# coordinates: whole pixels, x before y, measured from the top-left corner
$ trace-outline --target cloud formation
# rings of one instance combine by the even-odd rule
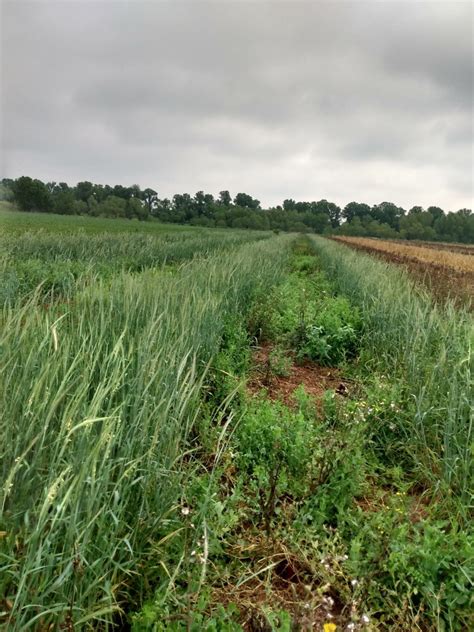
[[[15,177],[25,174],[47,180],[75,182],[85,179],[106,183],[137,184],[155,187],[161,196],[203,190],[215,193],[222,189],[250,192],[266,205],[279,203],[286,197],[308,200],[326,198],[343,205],[353,199],[373,203],[389,200],[405,206],[439,204],[449,211],[472,205],[473,8],[471,2],[337,2],[182,2],[102,1],[91,2],[14,1],[2,4],[2,176]]]

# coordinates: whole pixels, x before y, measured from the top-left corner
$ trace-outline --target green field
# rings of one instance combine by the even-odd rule
[[[472,315],[449,304],[438,305],[397,268],[323,238],[249,231],[188,228],[145,222],[14,212],[5,203],[0,210],[0,465],[2,473],[0,528],[0,625],[9,630],[113,630],[154,631],[325,630],[467,630],[473,628],[474,537],[472,529],[473,443]]]

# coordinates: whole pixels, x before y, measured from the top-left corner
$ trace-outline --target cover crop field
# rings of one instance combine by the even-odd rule
[[[0,214],[0,464],[2,475],[0,502],[0,625],[9,630],[241,631],[340,630],[465,630],[473,628],[474,537],[472,528],[473,444],[472,315],[465,306],[435,301],[428,291],[414,284],[402,269],[322,237],[247,231],[167,227],[158,223],[4,213]]]

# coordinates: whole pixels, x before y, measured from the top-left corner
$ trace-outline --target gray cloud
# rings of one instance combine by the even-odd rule
[[[327,198],[343,204],[353,199],[373,203],[388,199],[406,206],[438,204],[449,210],[472,205],[472,112],[473,98],[472,55],[472,4],[459,2],[257,2],[125,2],[17,1],[2,4],[2,174],[13,178],[24,173],[47,180],[80,180],[153,186],[163,196],[184,191],[246,190],[268,204],[280,203],[286,196],[301,199]]]

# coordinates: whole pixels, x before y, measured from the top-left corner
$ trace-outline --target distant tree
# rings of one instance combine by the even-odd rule
[[[366,216],[370,216],[371,210],[370,206],[364,203],[351,202],[345,206],[345,207],[342,211],[342,216],[347,222],[351,222],[356,217],[360,219]]]
[[[133,197],[140,199],[143,199],[143,193],[141,190],[140,186],[137,184],[133,184],[130,188],[132,196]]]
[[[384,202],[373,206],[371,214],[373,219],[374,219],[381,223],[384,223],[397,231],[399,228],[400,219],[405,215],[405,210],[401,207],[399,207],[392,203],[388,202]]]
[[[14,195],[12,187],[13,182],[12,180],[10,185],[7,180],[8,179],[4,179],[0,184],[0,201],[13,201],[14,197]]]
[[[94,193],[94,186],[91,182],[85,181],[81,181],[83,182],[78,182],[74,190],[76,199],[81,200],[86,202]]]
[[[283,202],[283,209],[286,211],[292,211],[296,209],[296,204],[295,200],[291,199],[285,199]]]
[[[329,215],[324,212],[320,212],[312,210],[305,213],[301,214],[300,218],[295,222],[291,225],[297,224],[304,223],[307,229],[312,230],[316,233],[322,233],[326,230],[330,228],[330,224]]]
[[[52,203],[52,211],[55,213],[67,215],[73,215],[76,211],[76,201],[73,191],[66,185],[67,188],[62,188],[61,186],[57,186],[51,197]]]
[[[231,196],[228,190],[224,190],[219,192],[219,203],[223,205],[224,206],[228,207],[230,206],[232,201]]]
[[[107,217],[116,217],[121,218],[126,217],[126,208],[127,202],[124,198],[112,195],[110,195],[98,205],[97,211],[99,215]]]
[[[400,220],[400,235],[402,238],[411,239],[428,240],[436,238],[436,230],[432,227],[433,221],[433,216],[425,210],[410,212]]]
[[[198,216],[203,215],[205,211],[206,201],[205,195],[203,191],[198,191],[194,196],[193,202],[195,203],[193,204],[194,210],[194,214]]]
[[[95,196],[91,194],[87,200],[88,213],[93,216],[98,216],[99,214],[99,204]],[[83,200],[79,200],[80,203]]]
[[[257,209],[260,208],[260,201],[245,193],[238,193],[234,199],[234,204],[243,208]]]
[[[445,214],[444,210],[442,208],[435,206],[429,206],[427,210],[428,213],[430,213],[434,220],[444,216]]]
[[[153,213],[153,210],[156,205],[158,199],[158,195],[156,191],[150,188],[146,188],[142,193],[142,198],[144,201],[150,215]]]
[[[167,222],[174,221],[173,216],[173,207],[171,201],[167,198],[162,199],[158,199],[156,205],[153,209],[153,216],[157,217],[162,221]]]
[[[76,199],[74,203],[74,214],[79,215],[85,215],[89,214],[89,207],[86,201]],[[98,203],[94,200],[96,204]]]
[[[141,200],[136,197],[130,197],[126,202],[126,216],[131,219],[133,218],[137,218],[141,220],[146,220],[149,216],[149,211],[147,205]]]
[[[46,212],[51,209],[51,196],[45,184],[39,180],[31,178],[27,176],[21,176],[13,184],[13,190],[14,200],[23,211],[35,211]]]
[[[337,232],[339,234],[350,236],[367,236],[367,229],[362,222],[360,216],[354,216],[351,220],[344,223],[340,226]]]
[[[194,203],[192,197],[187,193],[182,194],[175,194],[173,197],[173,204],[175,213],[177,217],[182,217],[181,221],[189,221],[193,217],[194,213]]]
[[[209,194],[206,194],[202,191],[198,191],[195,195],[193,199],[193,214],[197,216],[205,216],[209,218],[214,218],[215,208],[215,203],[213,195]]]
[[[341,217],[341,211],[340,207],[333,203],[324,199],[317,202],[311,203],[311,211],[318,214],[322,213],[326,215],[329,219],[330,224],[332,228],[336,228],[340,225]]]

